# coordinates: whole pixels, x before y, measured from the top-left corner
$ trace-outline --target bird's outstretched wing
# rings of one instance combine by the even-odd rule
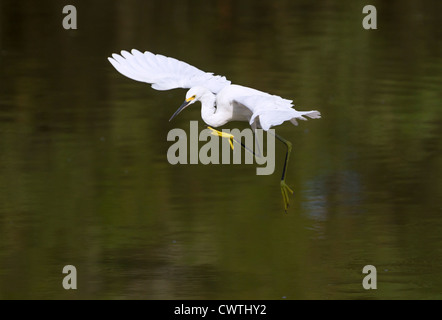
[[[153,89],[160,90],[168,90],[178,88],[191,88],[197,86],[203,86],[216,94],[223,88],[231,83],[225,77],[213,75],[213,73],[207,73],[179,60],[161,55],[156,55],[147,51],[142,53],[134,48],[130,53],[126,51],[121,51],[121,55],[114,54],[108,59],[113,66],[123,75],[134,80],[151,84]]]
[[[262,92],[258,92],[260,93],[237,97],[236,96],[235,101],[249,109],[252,113],[250,120],[250,125],[253,127],[259,126],[266,131],[270,129],[271,127],[279,125],[286,121],[291,121],[294,125],[298,125],[297,120],[307,120],[306,116],[313,119],[321,118],[321,113],[315,110],[309,111],[298,111],[293,108],[293,104],[291,100],[284,99],[278,96],[269,94]]]

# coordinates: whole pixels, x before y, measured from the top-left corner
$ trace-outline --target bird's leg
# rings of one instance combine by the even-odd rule
[[[255,156],[261,157],[261,156],[256,154],[253,150],[250,149],[241,142],[234,138],[235,137],[231,134],[230,134],[216,130],[208,126],[208,130],[209,129],[212,131],[211,134],[217,136],[219,136],[223,138],[228,138],[232,150],[234,150],[234,146],[233,142],[235,142],[240,145],[247,151],[254,155]]]
[[[211,134],[217,136],[223,137],[224,138],[228,138],[229,140],[230,145],[233,151],[234,149],[233,141],[237,141],[233,138],[235,137],[231,134],[230,134],[216,130],[212,128],[209,125],[208,129],[210,129],[212,131]]]
[[[288,141],[277,134],[275,132],[275,137],[286,145],[287,149],[284,165],[280,184],[284,203],[285,212],[287,213],[287,212],[289,205],[289,197],[291,193],[293,196],[293,192],[290,187],[286,184],[285,180],[287,169],[287,167],[290,155],[292,148],[292,143]]]
[[[287,140],[275,133],[274,132],[275,137],[280,141],[286,145],[287,149],[283,170],[280,184],[284,203],[284,207],[286,214],[289,207],[290,194],[294,193],[292,189],[286,184],[285,180],[287,171],[287,167],[290,155],[292,148],[291,142]],[[254,155],[257,155],[253,151],[248,148],[241,142],[236,140],[232,134],[225,133],[214,129],[209,126],[208,129],[212,130],[211,134],[225,138],[228,138],[232,151],[234,148],[233,142],[240,144],[244,149],[250,152]]]

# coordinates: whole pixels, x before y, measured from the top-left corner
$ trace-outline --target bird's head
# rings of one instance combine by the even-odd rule
[[[183,110],[189,106],[197,101],[199,101],[203,95],[207,92],[207,89],[202,87],[193,87],[187,92],[185,101],[183,103],[172,116],[169,121],[170,121],[174,118]]]

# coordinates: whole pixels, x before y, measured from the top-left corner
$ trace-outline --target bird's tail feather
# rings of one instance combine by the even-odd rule
[[[314,111],[298,112],[300,114],[290,120],[293,125],[297,126],[298,124],[297,119],[305,121],[308,120],[303,116],[306,116],[312,119],[317,119],[321,118],[321,115],[319,111],[313,110]]]

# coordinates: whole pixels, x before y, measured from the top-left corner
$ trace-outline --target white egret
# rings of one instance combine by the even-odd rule
[[[108,59],[115,69],[127,77],[137,81],[149,83],[155,90],[168,90],[178,88],[184,88],[189,89],[184,102],[172,116],[169,121],[190,105],[198,101],[202,103],[201,114],[203,120],[213,132],[220,136],[234,140],[232,135],[215,130],[209,127],[220,127],[230,121],[248,121],[253,130],[260,128],[266,131],[273,127],[288,121],[297,126],[297,120],[307,120],[305,116],[314,119],[322,117],[317,110],[307,111],[298,111],[293,108],[292,101],[283,98],[250,88],[233,84],[224,77],[202,71],[184,62],[165,56],[148,52],[142,53],[134,48],[130,53],[122,50],[121,55],[114,54]],[[280,185],[283,197],[285,212],[289,205],[289,194],[294,194],[285,181],[287,166],[292,147],[291,143],[278,135],[275,135],[277,139],[284,143],[287,149]]]

